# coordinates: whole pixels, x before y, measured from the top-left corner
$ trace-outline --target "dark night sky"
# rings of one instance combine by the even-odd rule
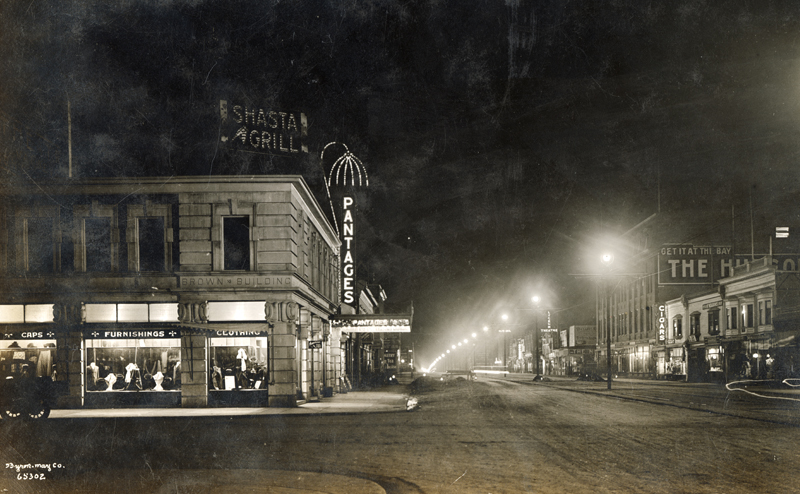
[[[524,304],[533,292],[543,293],[552,306],[576,308],[563,313],[561,325],[592,323],[593,295],[586,281],[566,275],[587,270],[599,237],[623,231],[656,211],[660,176],[662,211],[730,215],[731,205],[746,212],[752,196],[757,227],[767,231],[778,224],[797,225],[797,160],[800,124],[800,5],[791,1],[567,1],[411,0],[260,2],[234,1],[12,1],[0,5],[0,133],[4,186],[67,175],[67,100],[72,110],[74,174],[81,176],[158,176],[254,173],[301,173],[322,200],[324,196],[319,152],[328,141],[345,143],[371,174],[369,191],[361,203],[360,275],[385,286],[391,309],[402,310],[413,299],[420,342],[467,333],[495,320],[500,307]],[[303,111],[309,118],[309,154],[290,159],[240,152],[218,146],[219,99],[250,101],[260,106]]]

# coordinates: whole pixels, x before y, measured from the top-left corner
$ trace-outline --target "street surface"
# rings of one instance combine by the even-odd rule
[[[534,383],[528,375],[504,378],[480,377],[477,382],[458,381],[447,385],[432,379],[380,389],[375,396],[396,398],[396,411],[249,415],[213,416],[110,417],[106,415],[89,417],[62,416],[35,423],[7,422],[0,427],[0,450],[3,454],[2,492],[290,492],[489,493],[518,492],[755,493],[798,492],[800,460],[800,407],[796,401],[770,399],[726,390],[720,386],[616,381],[610,393],[604,384],[563,379]],[[38,464],[51,466],[17,472],[7,465]],[[20,480],[20,473],[47,473],[44,480]],[[418,408],[405,412],[403,405],[409,394],[418,400]],[[371,391],[345,394],[342,399],[370,397]]]

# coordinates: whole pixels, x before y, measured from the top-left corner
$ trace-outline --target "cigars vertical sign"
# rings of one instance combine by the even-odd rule
[[[301,153],[308,153],[308,148],[306,142],[308,125],[306,115],[299,112],[289,112],[276,109],[260,107],[254,104],[242,104],[236,101],[220,100],[219,109],[221,122],[220,133],[220,141],[234,149],[242,151],[290,156]]]

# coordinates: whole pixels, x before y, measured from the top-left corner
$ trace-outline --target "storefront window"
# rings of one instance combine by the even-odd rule
[[[0,341],[0,378],[4,379],[8,378],[25,376],[34,377],[55,377],[54,369],[56,344],[54,340],[37,339],[33,340],[22,339],[18,340],[6,340]]]
[[[231,333],[231,336],[209,337],[209,346],[210,390],[243,390],[266,389],[269,377],[268,360],[268,339],[266,333],[257,333],[259,336],[241,336],[242,332],[219,332],[220,333]]]
[[[127,330],[89,331],[86,338],[86,389],[90,392],[125,391],[179,391],[181,386],[180,336],[176,330],[143,330],[139,331]]]
[[[674,348],[670,350],[670,357],[667,366],[666,370],[667,374],[680,375],[685,374],[685,363],[683,357],[683,348]]]
[[[722,360],[719,347],[709,347],[707,356],[709,372],[722,372]]]

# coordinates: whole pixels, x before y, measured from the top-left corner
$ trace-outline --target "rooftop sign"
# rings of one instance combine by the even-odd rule
[[[301,153],[308,153],[308,147],[304,142],[307,135],[307,119],[305,114],[298,112],[288,112],[225,100],[220,100],[219,108],[221,121],[220,138],[221,142],[230,144],[234,149],[245,151],[267,154],[291,155]]]

